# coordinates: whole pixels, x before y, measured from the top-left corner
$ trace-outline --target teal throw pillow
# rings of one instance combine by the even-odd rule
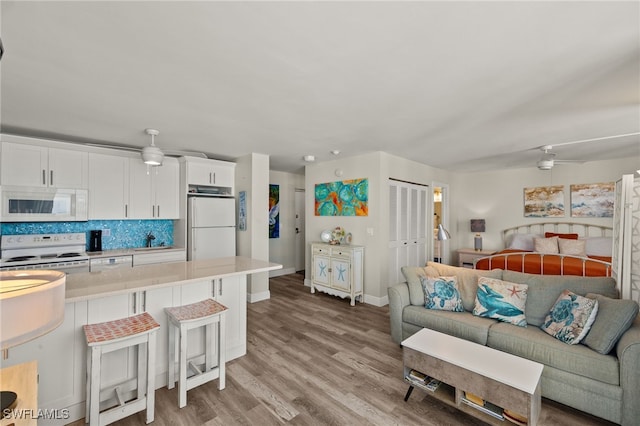
[[[582,342],[592,349],[602,354],[608,354],[613,349],[620,338],[632,324],[638,315],[639,309],[638,303],[633,300],[623,299],[613,299],[600,294],[590,293],[585,296],[598,301],[598,311],[597,316],[590,330]]]
[[[598,310],[598,301],[578,295],[568,290],[564,290],[556,302],[540,327],[544,331],[562,342],[569,344],[577,344],[586,336],[595,320]]]
[[[520,284],[484,277],[478,277],[478,289],[473,314],[477,316],[491,318],[519,326],[526,327],[527,325],[525,314],[525,308],[528,289],[528,285],[524,284]]]
[[[460,293],[458,289],[456,277],[452,276],[450,277],[440,277],[436,278],[420,277],[421,283],[424,293],[425,308],[429,309],[451,311],[463,313],[464,309]]]

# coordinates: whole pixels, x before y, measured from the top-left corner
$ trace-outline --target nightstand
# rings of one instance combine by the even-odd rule
[[[493,255],[496,251],[487,250],[477,251],[472,248],[463,248],[457,250],[458,256],[458,266],[463,267],[469,268],[473,268],[475,260],[483,257]]]

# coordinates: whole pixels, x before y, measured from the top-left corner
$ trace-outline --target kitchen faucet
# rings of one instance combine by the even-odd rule
[[[155,240],[156,238],[152,233],[150,230],[146,236],[146,247],[152,247],[152,240]]]

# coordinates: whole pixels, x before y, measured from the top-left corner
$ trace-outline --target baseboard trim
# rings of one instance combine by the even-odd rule
[[[269,277],[276,277],[278,276],[292,274],[296,272],[295,268],[288,268],[284,269],[285,268],[281,269],[269,271]]]
[[[253,294],[247,294],[247,302],[250,303],[255,303],[261,301],[270,299],[270,291],[264,291],[266,292],[262,292]]]

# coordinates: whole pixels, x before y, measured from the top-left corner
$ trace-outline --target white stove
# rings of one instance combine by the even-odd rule
[[[63,233],[59,234],[6,235],[2,236],[0,242],[0,270],[52,269],[68,273],[85,272],[89,271],[89,257],[86,252],[86,233]]]

